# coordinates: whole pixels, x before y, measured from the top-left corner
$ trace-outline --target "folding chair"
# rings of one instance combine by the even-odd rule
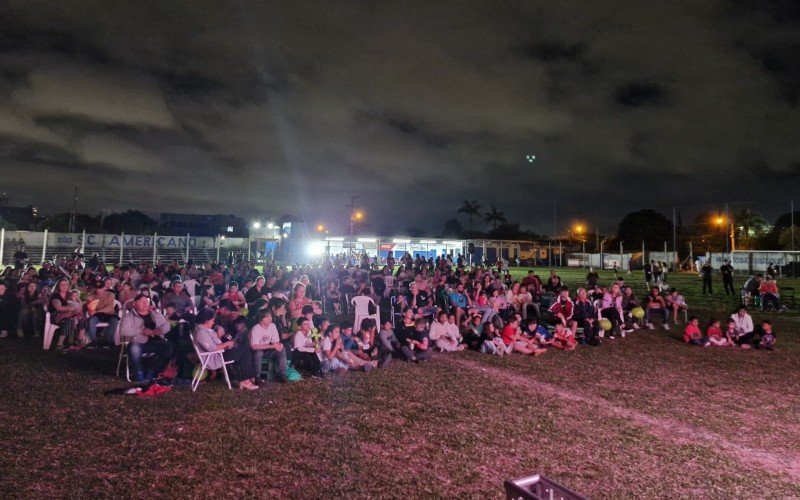
[[[45,317],[43,337],[43,349],[47,350],[50,349],[55,332],[60,328],[58,325],[51,323],[51,316],[49,311],[46,305],[44,307]]]
[[[190,339],[201,364],[201,368],[193,377],[191,386],[194,393],[196,391],[202,378],[204,373],[207,369],[209,362],[213,357],[218,356],[222,364],[222,368],[228,388],[232,390],[232,387],[227,369],[227,365],[232,364],[234,360],[226,361],[222,350],[206,352],[201,352],[195,340],[193,333],[190,333]]]
[[[121,322],[123,310],[122,304],[117,300],[115,300],[115,309]],[[103,328],[107,328],[110,324],[107,322],[98,322],[96,326],[97,329]],[[115,341],[118,334],[119,320],[117,326],[117,331],[114,332],[115,337]],[[87,321],[89,317],[87,313]]]
[[[130,370],[129,359],[127,349],[129,342],[122,339],[119,334],[119,324],[117,327],[117,331],[115,334],[115,341],[120,347],[117,366],[116,371],[116,375],[119,379],[120,374],[120,370],[122,365],[123,359],[125,360],[125,367],[126,379],[129,383],[131,381],[130,376]]]

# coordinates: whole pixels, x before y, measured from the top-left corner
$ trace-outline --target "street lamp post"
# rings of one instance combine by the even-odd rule
[[[720,216],[717,216],[714,221],[717,225],[717,226],[722,232],[725,239],[725,245],[727,245],[727,237],[726,232],[723,228],[722,225],[725,221],[724,217]],[[723,252],[725,250],[724,246],[723,248]]]
[[[582,245],[582,255],[581,259],[582,263],[582,267],[586,267],[585,239],[583,236],[585,229],[582,224],[577,224],[575,227],[575,231],[578,235],[578,237]]]
[[[355,227],[356,223],[362,222],[364,218],[364,213],[360,210],[354,210],[350,216],[350,250],[351,256],[354,252],[354,235]]]

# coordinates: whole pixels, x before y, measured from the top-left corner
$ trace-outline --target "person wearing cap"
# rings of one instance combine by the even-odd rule
[[[149,297],[141,292],[134,298],[132,310],[124,316],[120,324],[120,335],[123,340],[128,342],[128,353],[129,361],[137,382],[143,382],[154,379],[154,374],[160,373],[164,368],[172,355],[173,346],[162,337],[170,331],[170,325],[161,313],[151,309]],[[150,368],[146,373],[141,362],[144,354],[153,354],[154,358]]]

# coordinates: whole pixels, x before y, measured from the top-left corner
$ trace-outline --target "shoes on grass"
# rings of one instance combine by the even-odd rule
[[[240,381],[239,386],[240,389],[249,390],[258,390],[256,389],[260,388],[251,381],[246,379],[242,381]]]

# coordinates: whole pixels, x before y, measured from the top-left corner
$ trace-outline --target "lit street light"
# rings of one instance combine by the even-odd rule
[[[574,228],[574,233],[578,234],[578,239],[582,244],[582,256],[581,261],[585,268],[585,257],[586,259],[585,242],[583,236],[582,236],[585,230],[584,226],[581,224],[576,224]]]

